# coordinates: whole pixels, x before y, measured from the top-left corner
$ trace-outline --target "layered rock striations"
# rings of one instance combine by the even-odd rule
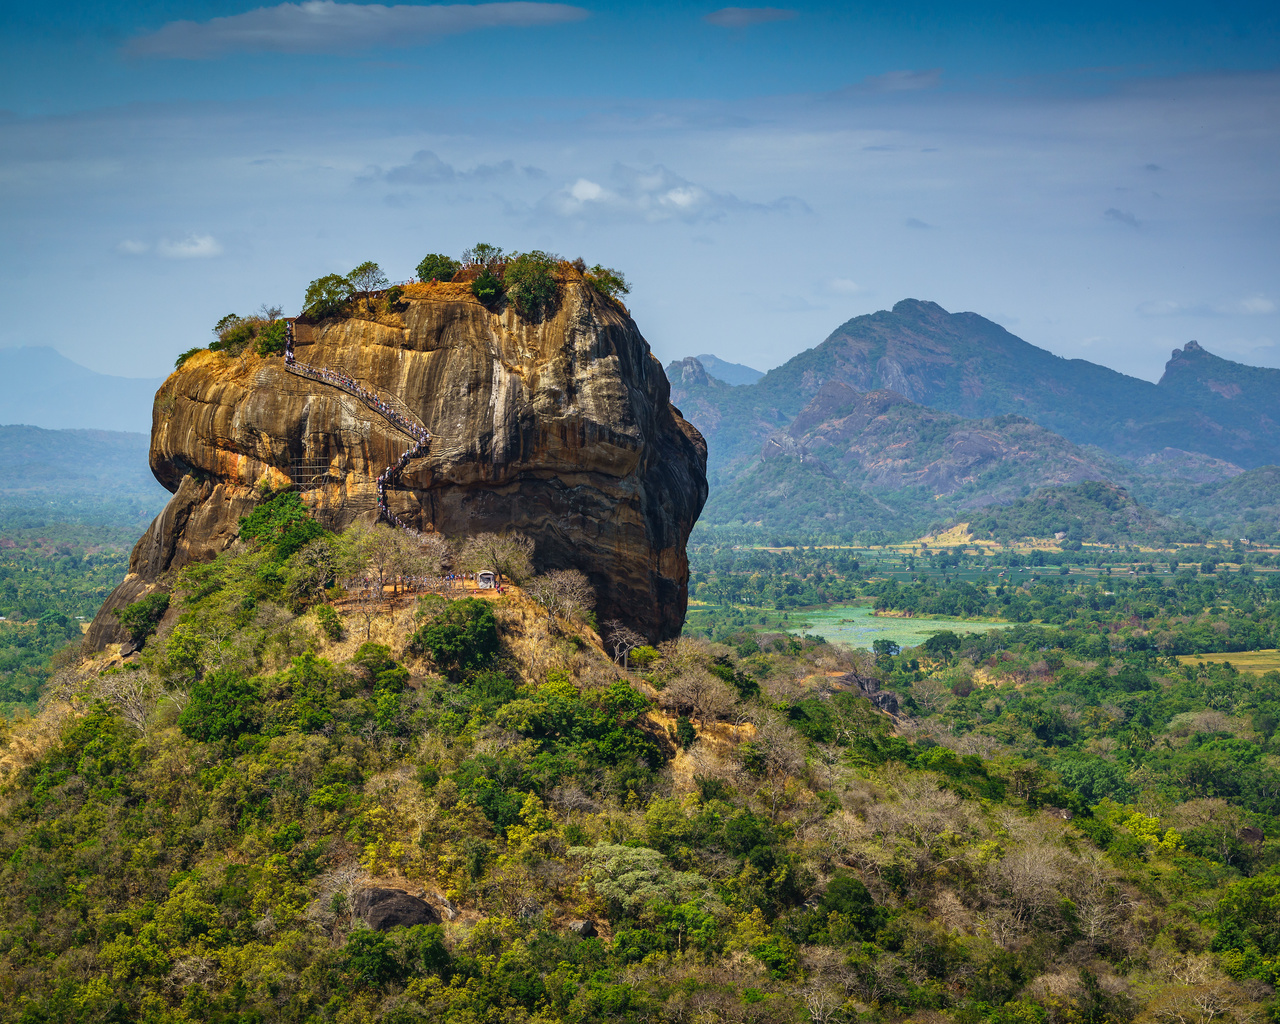
[[[392,512],[407,525],[457,538],[480,532],[521,531],[535,540],[538,569],[577,568],[588,576],[596,591],[599,620],[621,619],[657,640],[679,633],[687,605],[686,539],[706,499],[706,446],[701,436],[670,403],[668,379],[628,314],[567,268],[557,309],[539,322],[529,322],[507,304],[487,309],[461,284],[408,285],[395,314],[296,322],[297,362],[338,370],[383,395],[394,409],[426,426],[434,436],[425,456],[411,460],[387,499]],[[134,549],[129,575],[103,606],[88,637],[97,648],[123,639],[112,612],[162,584],[165,572],[217,554],[235,539],[239,519],[253,507],[260,481],[296,486],[326,524],[337,530],[376,513],[376,479],[414,440],[349,393],[286,372],[283,359],[204,353],[192,357],[163,384],[155,399],[150,457],[153,474],[175,496]]]

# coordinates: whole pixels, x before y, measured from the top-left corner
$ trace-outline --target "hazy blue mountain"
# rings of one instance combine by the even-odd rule
[[[710,375],[731,385],[735,386],[755,384],[765,374],[747,365],[725,361],[714,355],[708,354],[703,354],[696,357],[703,365]]]
[[[99,374],[70,360],[48,347],[0,348],[0,377],[7,385],[0,393],[0,424],[25,424],[48,429],[85,428],[100,430],[129,431],[150,435],[152,402],[163,379],[128,378]]]

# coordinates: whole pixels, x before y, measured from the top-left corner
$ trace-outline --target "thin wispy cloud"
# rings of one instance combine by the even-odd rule
[[[1115,207],[1106,209],[1103,215],[1106,219],[1135,228],[1140,227],[1140,223],[1136,216],[1130,212],[1121,210]]]
[[[930,89],[938,85],[942,72],[941,68],[923,70],[896,70],[865,78],[855,87],[860,91],[878,93],[913,92]]]
[[[1277,304],[1268,298],[1259,295],[1240,300],[1236,307],[1237,312],[1246,315],[1266,315],[1276,312]]]
[[[1269,298],[1260,294],[1242,298],[1216,302],[1186,302],[1174,300],[1153,300],[1141,303],[1136,308],[1136,312],[1142,317],[1174,317],[1181,316],[1204,317],[1243,316],[1265,316],[1277,312],[1277,304]]]
[[[865,292],[866,290],[863,286],[852,280],[847,278],[836,278],[827,283],[829,290],[835,293],[843,295],[853,295]]]
[[[798,11],[772,7],[726,7],[705,15],[703,20],[707,23],[721,28],[740,29],[762,24],[781,21],[792,20],[798,17]]]
[[[807,211],[807,206],[795,197],[786,197],[764,204],[745,201],[731,194],[717,192],[683,178],[661,165],[642,170],[617,163],[605,184],[583,177],[546,197],[540,205],[541,209],[562,218],[594,220],[620,220],[652,222],[673,221],[695,222],[721,219],[728,213],[742,211]]]
[[[468,169],[459,169],[442,159],[432,150],[422,150],[415,153],[407,163],[379,173],[382,179],[389,183],[411,185],[429,185],[463,181],[484,181],[521,174],[527,177],[542,177],[545,173],[534,167],[521,167],[518,171],[514,161],[508,159],[495,164],[478,164]]]
[[[583,8],[559,3],[505,2],[470,5],[395,5],[340,3],[330,0],[305,0],[301,3],[286,3],[202,22],[174,21],[125,45],[128,56],[196,60],[249,52],[330,53],[356,52],[376,47],[400,47],[425,45],[445,36],[492,28],[529,27],[563,24],[584,19],[590,14]]]
[[[183,239],[177,240],[164,239],[157,244],[156,250],[161,256],[172,259],[194,259],[209,258],[221,255],[223,249],[220,243],[211,235],[202,235],[192,234]]]
[[[154,253],[164,258],[184,260],[216,257],[223,253],[223,247],[212,235],[192,233],[184,238],[178,239],[162,239],[155,243],[133,238],[121,240],[115,247],[118,253],[129,256],[140,256]]]

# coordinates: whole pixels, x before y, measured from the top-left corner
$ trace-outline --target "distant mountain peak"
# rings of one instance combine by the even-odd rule
[[[666,373],[670,381],[686,387],[693,386],[710,386],[711,380],[702,362],[696,357],[686,357],[682,360],[674,361],[666,367]]]
[[[1173,400],[1196,406],[1223,427],[1235,431],[1252,442],[1272,432],[1280,418],[1280,369],[1255,367],[1233,361],[1211,353],[1193,339],[1181,349],[1173,349],[1157,388]]]
[[[909,299],[898,301],[892,308],[893,313],[899,315],[910,315],[936,317],[952,315],[947,310],[937,303],[930,300]]]
[[[710,376],[733,386],[740,386],[753,384],[763,377],[764,373],[744,364],[727,361],[713,354],[705,353],[696,357]]]
[[[50,346],[24,346],[0,349],[0,379],[17,384],[0,392],[0,424],[26,424],[46,429],[99,429],[147,434],[151,429],[153,396],[164,379],[129,378],[97,373],[69,359]]]

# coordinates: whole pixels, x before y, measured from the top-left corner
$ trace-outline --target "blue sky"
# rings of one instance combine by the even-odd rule
[[[223,314],[277,303],[294,310],[309,279],[372,258],[402,278],[426,251],[457,252],[479,239],[516,249],[541,248],[621,267],[633,281],[632,312],[662,361],[705,350],[765,369],[818,342],[843,320],[913,296],[984,314],[1037,345],[1155,379],[1171,348],[1193,338],[1227,358],[1280,366],[1280,18],[1273,4],[787,4],[766,8],[718,8],[713,4],[595,4],[361,5],[315,0],[303,3],[5,4],[0,40],[0,272],[6,308],[0,345],[46,344],[104,373],[159,376]]]

